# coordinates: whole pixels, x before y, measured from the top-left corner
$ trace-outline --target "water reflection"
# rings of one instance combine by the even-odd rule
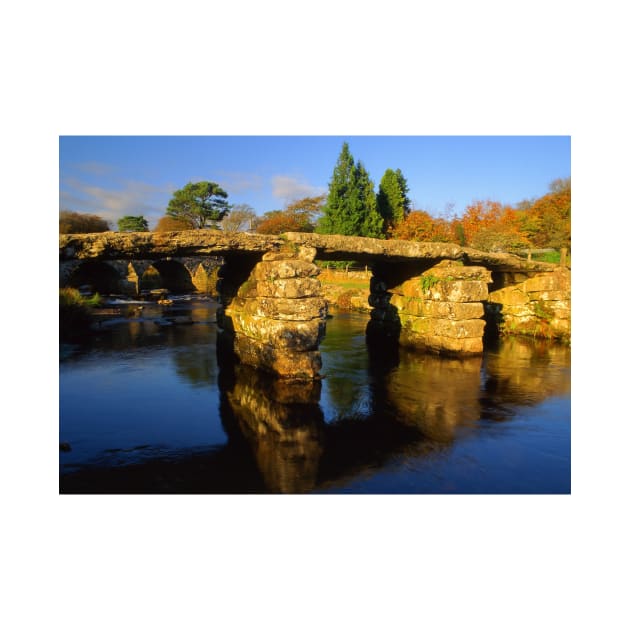
[[[221,382],[221,414],[223,425],[231,438],[237,440],[244,437],[250,448],[268,491],[286,493],[308,492],[316,486],[319,461],[323,448],[323,413],[318,403],[322,387],[319,381],[295,383],[281,380],[244,365],[235,365],[231,370],[223,368]]]
[[[385,399],[382,403],[394,408],[398,421],[417,427],[425,437],[438,442],[448,443],[454,440],[458,426],[473,426],[481,415],[481,406],[479,396],[482,361],[481,357],[451,358],[415,353],[401,349],[399,364],[386,375],[383,390]]]
[[[486,412],[496,406],[515,405],[535,405],[552,396],[569,396],[571,388],[570,365],[570,347],[563,345],[550,343],[546,341],[523,337],[505,339],[489,347],[484,355],[484,366],[485,378],[481,400]]]
[[[61,492],[296,493],[328,491],[339,492],[358,487],[371,492],[457,491],[457,483],[443,486],[439,476],[457,478],[460,451],[480,443],[474,466],[468,461],[466,475],[493,468],[483,441],[491,422],[522,419],[523,407],[534,408],[551,399],[562,399],[561,416],[568,421],[570,385],[570,348],[526,339],[504,339],[478,357],[455,359],[417,353],[391,345],[366,344],[364,316],[339,317],[329,321],[327,335],[322,347],[325,381],[291,383],[232,362],[217,341],[212,310],[196,304],[186,312],[206,322],[193,325],[158,327],[140,317],[92,342],[111,353],[110,364],[123,359],[134,366],[140,351],[145,352],[143,373],[126,372],[126,379],[156,378],[151,361],[163,371],[163,396],[180,399],[179,416],[163,419],[160,415],[164,402],[157,398],[148,410],[152,419],[128,415],[137,386],[130,386],[125,398],[127,407],[110,407],[118,422],[140,427],[133,444],[151,444],[140,424],[164,423],[163,436],[179,427],[206,437],[219,430],[224,439],[209,443],[200,439],[196,448],[167,449],[167,455],[125,466],[87,466],[61,476]],[[480,480],[475,491],[492,492],[504,487],[506,476],[503,468],[497,468],[496,477]],[[569,453],[568,437],[556,435],[551,450],[563,457]],[[556,477],[570,488],[570,464],[558,464]],[[540,462],[533,458],[517,471],[520,484]],[[203,416],[210,431],[186,419],[194,410]],[[537,475],[531,475],[537,485],[523,486],[531,492],[545,491]],[[145,386],[141,406],[135,402],[136,413],[143,413],[148,400]],[[213,394],[192,403],[193,392]],[[518,442],[506,442],[506,452],[518,447]],[[63,435],[59,438],[74,444],[74,435]],[[386,481],[395,470],[397,483]],[[503,433],[501,439],[520,440]]]

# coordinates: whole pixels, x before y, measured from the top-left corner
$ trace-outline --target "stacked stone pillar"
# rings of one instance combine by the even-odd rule
[[[500,278],[502,287],[489,293],[487,309],[490,315],[496,319],[501,334],[521,334],[570,341],[571,329],[571,270],[558,266],[554,271],[539,273],[532,277],[523,279],[519,282],[517,278],[511,278],[516,274],[505,274]]]
[[[327,306],[322,294],[320,281],[317,277],[319,269],[313,262],[316,252],[315,248],[288,243],[278,249],[264,254],[261,261],[256,263],[244,281],[235,281],[230,278],[230,266],[234,269],[237,265],[233,262],[228,267],[219,286],[222,306],[218,313],[218,325],[232,340],[234,353],[241,362],[264,370],[286,379],[307,380],[319,378],[321,369],[320,342],[324,335]]]
[[[491,273],[483,267],[467,266],[451,261],[444,261],[417,275],[393,283],[385,278],[372,278],[370,303],[373,307],[371,322],[372,329],[380,329],[397,338],[400,345],[413,347],[420,350],[444,354],[470,355],[479,354],[483,352],[484,312],[483,302],[488,298],[488,285],[491,281]]]

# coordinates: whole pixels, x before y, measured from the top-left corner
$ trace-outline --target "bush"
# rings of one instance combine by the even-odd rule
[[[77,336],[86,332],[92,322],[92,307],[100,304],[101,298],[97,292],[91,298],[84,298],[77,289],[71,288],[64,288],[59,290],[59,316],[60,338],[69,338]]]

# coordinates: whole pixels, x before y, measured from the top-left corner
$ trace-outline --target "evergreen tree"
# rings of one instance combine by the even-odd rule
[[[369,175],[361,161],[359,161],[356,170],[356,184],[358,192],[360,212],[361,212],[360,235],[362,236],[378,238],[383,236],[383,220],[377,209],[377,200],[373,183],[369,177]]]
[[[323,208],[323,215],[317,227],[317,232],[325,234],[333,234],[377,237],[382,235],[382,220],[376,209],[376,197],[374,193],[374,187],[367,172],[361,162],[355,165],[354,159],[349,150],[348,144],[344,143],[335,167],[329,186],[327,201]]]
[[[117,221],[119,232],[143,232],[148,231],[148,221],[142,216],[134,216],[126,215]]]
[[[410,201],[407,195],[408,191],[408,185],[400,169],[395,170],[387,169],[384,174],[381,180],[377,197],[377,201],[378,211],[384,222],[384,228],[386,232],[390,232],[404,220],[410,211]]]

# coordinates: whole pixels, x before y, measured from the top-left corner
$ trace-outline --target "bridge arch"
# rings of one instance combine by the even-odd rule
[[[187,293],[195,290],[191,274],[186,265],[179,261],[172,259],[159,259],[151,262],[146,268],[139,279],[139,285],[140,289],[147,288],[162,288],[166,289],[171,293]]]
[[[83,286],[89,286],[91,290],[102,294],[113,293],[118,293],[121,289],[121,271],[107,261],[91,260],[86,261],[81,261],[69,274],[65,281],[65,285],[70,287],[79,288]]]

